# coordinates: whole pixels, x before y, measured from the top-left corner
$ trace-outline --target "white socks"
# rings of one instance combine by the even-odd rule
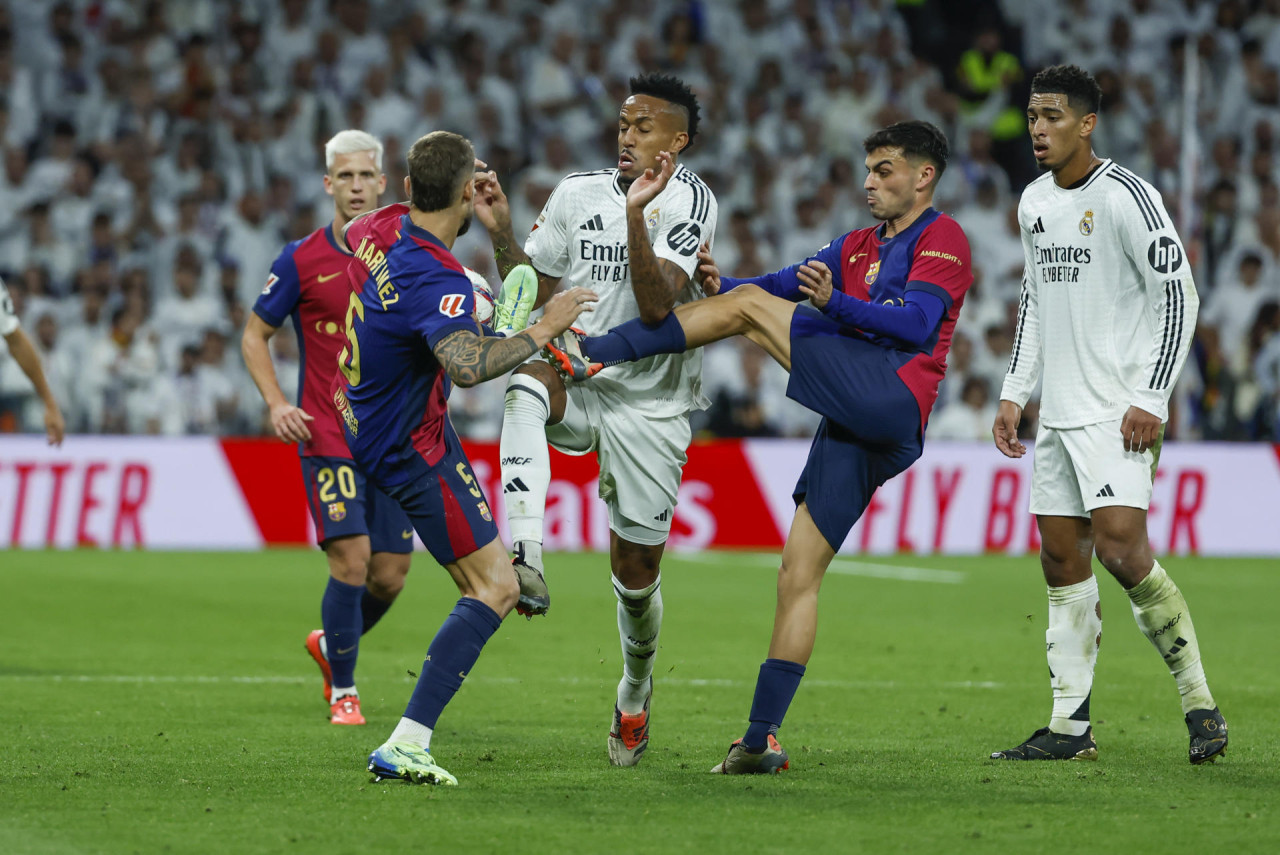
[[[652,675],[663,611],[660,587],[661,573],[650,586],[637,590],[630,590],[623,587],[617,579],[613,579],[615,594],[618,600],[617,615],[623,657],[624,675],[618,686],[618,707],[625,714],[636,714],[642,711],[649,688],[648,683]]]
[[[546,425],[550,415],[550,404],[545,386],[531,377],[516,373],[509,380],[505,398],[504,418],[500,441],[501,475],[507,516],[513,544],[523,541],[542,543],[546,498],[551,479],[549,450],[546,437]]]
[[[1049,624],[1046,633],[1046,657],[1048,661],[1053,695],[1053,709],[1050,724],[1051,732],[1082,736],[1090,725],[1089,701],[1101,634],[1100,604],[1096,576],[1084,581],[1069,586],[1048,588],[1049,610]]]
[[[416,745],[425,750],[429,750],[433,729],[406,717],[402,717],[387,742],[389,743],[404,742]]]
[[[1183,713],[1198,709],[1213,709],[1216,705],[1208,688],[1201,661],[1195,632],[1186,603],[1175,583],[1169,577],[1157,561],[1147,577],[1135,587],[1127,592],[1137,624],[1164,659],[1178,685]]]

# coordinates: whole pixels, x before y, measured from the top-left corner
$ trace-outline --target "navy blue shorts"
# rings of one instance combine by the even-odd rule
[[[922,453],[919,405],[896,371],[914,355],[839,334],[840,326],[810,307],[799,306],[793,316],[791,331],[791,370],[787,396],[824,417],[815,436],[805,465],[792,495],[797,505],[804,501],[821,534],[837,551],[881,484],[908,468]]]
[[[446,452],[435,465],[429,466],[419,458],[412,477],[404,483],[386,488],[387,494],[398,502],[432,556],[442,565],[450,564],[486,545],[499,536],[491,508],[451,426],[445,433]]]
[[[300,457],[303,478],[310,511],[315,525],[317,542],[322,546],[329,540],[349,536],[368,535],[372,552],[410,553],[414,547],[412,527],[408,518],[395,501],[369,482],[351,459],[328,456]]]

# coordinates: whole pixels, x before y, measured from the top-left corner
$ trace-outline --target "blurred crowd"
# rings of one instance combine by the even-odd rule
[[[1194,350],[1177,390],[1169,434],[1183,438],[1280,439],[1280,0],[975,0],[430,0],[185,0],[173,3],[126,0],[28,0],[0,6],[0,268],[74,432],[250,435],[269,431],[262,403],[240,360],[238,334],[280,248],[333,218],[322,184],[324,141],[344,127],[365,128],[385,141],[388,202],[398,198],[405,149],[421,134],[442,128],[466,134],[508,189],[518,232],[529,227],[557,181],[568,172],[609,167],[616,162],[616,117],[630,74],[653,69],[677,74],[698,91],[704,116],[700,137],[683,158],[717,193],[721,214],[713,251],[722,269],[738,276],[766,272],[803,258],[846,230],[872,224],[863,197],[862,139],[877,127],[909,117],[929,120],[945,130],[954,150],[935,202],[961,222],[972,243],[976,280],[961,316],[930,438],[987,439],[1010,348],[1023,261],[1015,210],[1020,189],[1036,175],[1022,118],[1031,76],[1041,67],[1067,60],[1092,70],[1105,91],[1094,148],[1153,182],[1164,196],[1193,262],[1203,307]],[[714,406],[695,421],[705,434],[731,436],[807,435],[816,418],[785,398],[786,374],[744,339],[707,348],[703,385]],[[501,422],[502,383],[454,392],[453,419],[464,436],[496,438]],[[12,360],[0,357],[0,430],[39,430],[41,408]],[[497,283],[485,231],[475,228],[454,247],[459,258]],[[283,389],[296,389],[299,358],[291,330],[272,339]],[[1035,406],[1030,406],[1023,430],[1034,431]]]

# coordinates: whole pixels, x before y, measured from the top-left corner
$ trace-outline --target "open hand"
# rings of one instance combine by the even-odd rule
[[[543,308],[543,314],[539,323],[545,325],[552,336],[558,335],[568,329],[583,311],[593,311],[598,297],[594,292],[582,287],[575,287],[553,295]]]
[[[494,171],[477,172],[475,179],[475,188],[474,207],[476,217],[489,233],[505,231],[510,228],[511,222],[510,204]]]
[[[799,290],[807,296],[816,308],[822,309],[830,299],[833,289],[833,277],[828,265],[815,259],[807,262],[798,269],[797,274],[801,281]]]
[[[627,193],[627,206],[632,207],[643,208],[665,189],[675,170],[674,162],[669,152],[661,151],[657,156],[659,170],[646,169],[642,176],[633,182]]]
[[[697,252],[699,263],[695,271],[695,277],[706,296],[713,296],[719,292],[721,287],[721,275],[718,267],[710,252],[709,241],[702,243]]]
[[[1026,446],[1018,439],[1017,430],[1021,418],[1022,408],[1013,402],[1001,399],[992,431],[996,446],[1006,457],[1015,458],[1020,458],[1026,453]]]
[[[290,404],[279,404],[271,408],[270,415],[272,426],[276,434],[283,442],[292,443],[309,441],[312,437],[307,423],[315,420],[312,416],[300,408]]]

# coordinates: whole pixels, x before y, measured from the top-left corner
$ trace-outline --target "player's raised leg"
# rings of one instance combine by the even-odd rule
[[[815,523],[803,501],[798,507],[787,538],[778,575],[775,620],[768,658],[760,667],[746,733],[732,744],[726,758],[710,771],[722,774],[775,773],[789,767],[788,756],[775,737],[803,677],[816,637],[818,596],[822,580],[835,552]]]
[[[522,591],[518,610],[525,615],[545,614],[549,608],[549,594],[543,576],[542,544],[547,492],[550,484],[550,456],[546,433],[548,425],[558,424],[564,416],[567,395],[563,382],[546,363],[527,363],[513,372],[508,382],[500,442],[501,476],[507,517],[515,554],[513,564],[522,575],[521,583]]]
[[[726,293],[680,305],[659,324],[649,325],[638,319],[621,324],[603,335],[582,338],[576,342],[585,363],[607,365],[636,360],[658,354],[683,352],[735,335],[743,335],[760,345],[783,367],[791,370],[790,327],[796,304],[774,296],[754,285],[744,284]],[[571,330],[555,340],[547,349],[554,353],[574,347]]]
[[[1049,726],[1039,729],[1019,746],[991,753],[992,759],[1027,760],[1040,759],[1097,760],[1097,750],[1090,724],[1090,701],[1094,670],[1101,638],[1101,611],[1096,579],[1092,574],[1093,531],[1088,517],[1037,515],[1041,540],[1041,563],[1048,590],[1049,609],[1046,649],[1053,699]]]
[[[518,601],[520,590],[507,553],[500,541],[495,538],[483,547],[444,566],[458,587],[460,599],[431,642],[414,690],[403,716],[387,741],[370,755],[368,768],[376,781],[399,779],[422,784],[456,785],[456,778],[438,765],[430,753],[431,738],[441,712],[457,692],[478,659],[483,647]]]
[[[1176,682],[1190,738],[1189,761],[1194,764],[1215,760],[1224,753],[1227,745],[1227,726],[1210,692],[1202,665],[1196,632],[1185,600],[1179,589],[1152,554],[1147,535],[1147,511],[1141,508],[1114,506],[1097,508],[1092,513],[1098,559],[1127,591],[1138,627],[1160,654]]]

